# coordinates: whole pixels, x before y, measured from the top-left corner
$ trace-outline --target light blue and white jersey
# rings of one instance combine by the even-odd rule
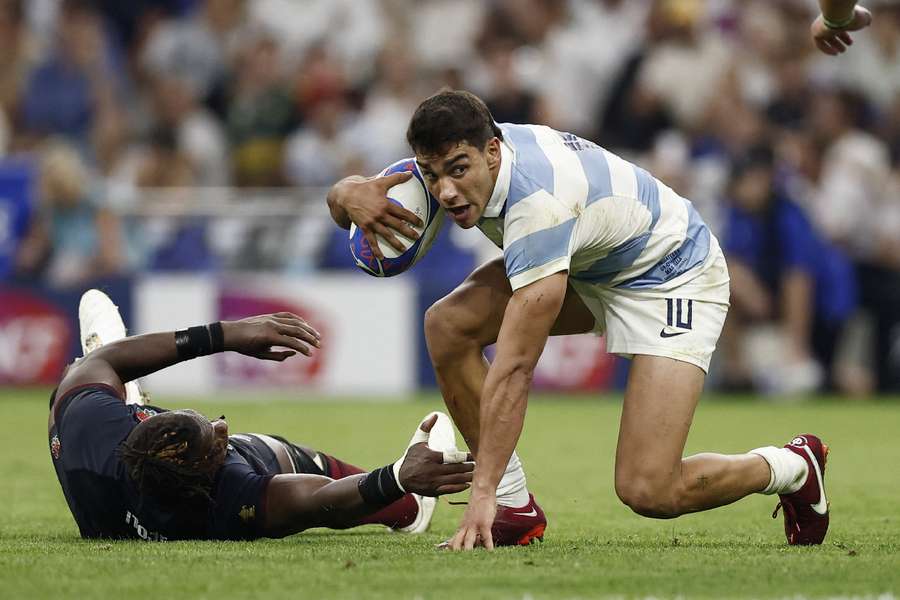
[[[701,270],[712,252],[719,253],[718,243],[692,204],[644,170],[593,143],[546,126],[500,124],[503,137],[500,172],[492,195],[478,226],[503,251],[507,275],[514,290],[565,269],[576,282],[623,289],[666,291],[679,284],[689,272]]]

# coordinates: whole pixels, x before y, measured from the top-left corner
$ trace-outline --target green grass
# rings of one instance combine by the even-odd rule
[[[188,543],[90,542],[80,540],[52,471],[45,434],[46,393],[0,392],[0,457],[0,598],[229,598],[530,598],[657,597],[721,598],[872,597],[900,592],[900,402],[858,403],[835,400],[795,405],[706,399],[699,407],[687,451],[737,452],[768,443],[783,443],[800,431],[820,433],[831,446],[828,476],[833,525],[824,546],[792,549],[785,545],[781,522],[770,519],[775,499],[756,495],[726,508],[663,522],[637,517],[618,502],[611,483],[619,404],[611,399],[539,398],[532,400],[520,450],[530,483],[551,523],[545,542],[531,547],[461,554],[436,551],[432,546],[451,534],[464,508],[441,502],[430,533],[416,537],[390,535],[375,526],[344,532],[312,531],[285,539],[247,543]],[[276,432],[369,468],[382,465],[398,456],[420,415],[438,406],[435,396],[412,404],[374,404],[370,402],[289,402],[282,398],[266,403],[156,400],[164,406],[190,405],[213,416],[225,412],[234,431]]]

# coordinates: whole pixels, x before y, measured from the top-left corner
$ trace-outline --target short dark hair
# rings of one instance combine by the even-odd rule
[[[168,412],[157,415],[138,424],[119,447],[118,455],[125,465],[129,476],[135,484],[141,497],[151,497],[163,504],[174,504],[186,501],[209,500],[217,465],[210,460],[210,449],[200,448],[203,435],[198,419],[190,415],[176,412]]]
[[[502,134],[485,103],[478,97],[467,91],[445,89],[429,97],[418,106],[411,120],[406,134],[408,143],[415,153],[428,156],[444,153],[450,146],[465,142],[481,150],[491,138],[496,137],[502,140]]]

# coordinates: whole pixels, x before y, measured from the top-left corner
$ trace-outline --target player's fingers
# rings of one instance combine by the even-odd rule
[[[397,204],[391,203],[388,208],[388,213],[404,221],[416,226],[422,226],[423,224],[422,220],[413,212]]]
[[[383,238],[396,250],[401,253],[405,251],[405,246],[400,242],[389,228],[379,223],[374,226],[375,232]]]
[[[419,235],[403,220],[397,217],[390,215],[388,215],[382,219],[382,223],[388,227],[389,227],[405,237],[413,241],[418,239]]]
[[[294,350],[307,356],[311,356],[312,352],[308,346],[300,341],[290,336],[284,335],[278,335],[271,343],[272,346],[279,346]]]
[[[271,318],[276,322],[282,324],[299,327],[304,329],[317,338],[321,338],[321,334],[311,325],[305,320],[299,316],[288,313],[279,313]],[[277,316],[279,315],[285,315],[283,316]]]
[[[845,44],[849,46],[853,44],[852,38],[848,32],[843,31],[838,33],[837,37]]]
[[[827,40],[821,39],[817,39],[816,43],[819,49],[823,52],[829,55],[833,56],[837,54],[837,51],[833,49],[831,45],[829,44]]]
[[[492,533],[490,527],[482,527],[480,532],[481,542],[484,547],[488,550],[493,550],[494,546],[492,538]]]
[[[469,473],[473,472],[475,467],[474,463],[445,463],[441,465],[441,473],[444,474]]]
[[[434,414],[426,419],[420,424],[419,429],[424,432],[430,432],[434,425],[437,421],[438,415]]]
[[[466,490],[471,486],[468,484],[449,484],[445,485],[440,485],[435,488],[437,495],[442,495],[453,494],[461,492]]]
[[[461,551],[464,540],[465,530],[460,528],[454,535],[450,541],[449,546],[451,550],[456,551]]]
[[[855,9],[855,18],[851,28],[853,30],[857,30],[862,29],[870,25],[872,21],[872,16],[869,10],[858,5]]]
[[[478,539],[478,534],[476,530],[471,528],[467,528],[464,537],[462,548],[464,550],[472,550],[475,546]]]
[[[319,347],[319,338],[305,328],[299,326],[283,324],[279,324],[277,330],[279,334],[293,338],[314,346]]]
[[[295,355],[297,353],[291,350],[279,351],[273,351],[266,351],[256,354],[257,358],[274,361],[281,362],[290,357]]]
[[[379,177],[376,177],[374,181],[378,182],[383,187],[385,191],[394,186],[409,180],[412,175],[412,171],[402,171]]]
[[[273,317],[293,319],[299,320],[303,321],[303,318],[295,313],[287,311],[283,311],[272,314]]]
[[[468,461],[470,456],[468,453],[454,448],[455,449],[445,450],[442,452],[443,456],[443,461],[445,464],[458,463],[462,463]]]
[[[436,478],[437,487],[440,487],[444,485],[453,485],[470,483],[473,479],[473,473],[469,472],[470,473],[459,473],[442,475]]]
[[[383,254],[377,241],[374,231],[370,229],[363,229],[363,233],[366,240],[374,256],[379,260],[383,260],[384,258]]]
[[[815,44],[818,49],[822,52],[829,55],[833,55],[833,52],[823,40],[815,37]]]

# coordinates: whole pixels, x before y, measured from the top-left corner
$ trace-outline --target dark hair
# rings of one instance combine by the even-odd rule
[[[405,136],[414,153],[429,156],[444,153],[450,146],[465,142],[481,150],[492,137],[502,138],[502,133],[496,124],[486,104],[478,97],[467,91],[445,89],[428,98],[419,105],[414,113]]]
[[[118,449],[118,455],[127,468],[129,477],[134,481],[142,498],[151,497],[163,504],[173,504],[185,501],[209,500],[215,472],[217,467],[211,460],[214,447],[207,449],[201,447],[203,433],[197,418],[183,413],[171,412],[157,415],[138,424]]]

